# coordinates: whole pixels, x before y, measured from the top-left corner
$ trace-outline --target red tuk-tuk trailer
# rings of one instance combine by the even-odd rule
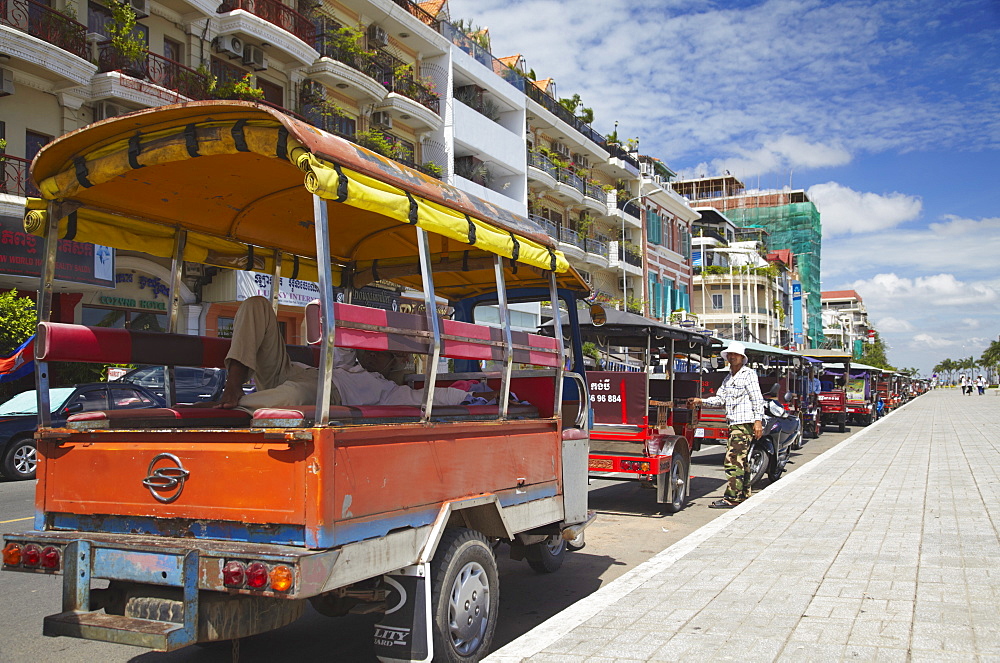
[[[847,420],[847,395],[845,387],[847,377],[850,371],[852,354],[842,351],[818,349],[809,349],[800,351],[802,355],[823,361],[826,368],[834,372],[829,375],[820,376],[821,390],[817,396],[821,411],[821,421],[823,425],[836,425],[839,432],[845,432]]]
[[[859,363],[851,363],[850,372],[845,382],[847,421],[854,425],[867,426],[874,422],[877,417],[877,391],[876,387],[880,377],[884,373],[883,369]],[[839,365],[830,364],[827,369],[827,374],[839,379],[843,377],[842,369]]]
[[[644,482],[657,490],[657,500],[673,513],[683,509],[687,501],[691,450],[690,413],[686,406],[686,398],[701,396],[701,363],[712,344],[711,337],[695,331],[669,326],[631,313],[602,309],[595,312],[596,321],[581,311],[581,336],[601,349],[597,370],[587,370],[593,420],[589,469],[591,478]]]

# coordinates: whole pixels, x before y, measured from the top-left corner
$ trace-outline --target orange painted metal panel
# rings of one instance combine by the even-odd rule
[[[254,523],[301,524],[305,520],[306,462],[313,444],[265,440],[262,433],[212,432],[123,432],[71,435],[61,441],[41,440],[38,449],[43,458],[39,489],[40,507],[46,511],[86,515],[97,514],[167,518],[186,518]],[[165,504],[154,497],[154,491],[166,499],[174,495],[174,490],[152,491],[142,483],[150,473],[150,462],[163,453],[172,454],[190,474],[184,481],[180,496]],[[173,459],[161,457],[152,470],[175,466]]]

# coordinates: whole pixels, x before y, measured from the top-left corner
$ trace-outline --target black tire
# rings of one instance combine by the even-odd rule
[[[845,432],[846,428],[846,427],[845,423],[841,422],[838,427],[838,432],[843,433]]]
[[[672,463],[668,480],[669,480],[673,487],[672,499],[665,509],[670,513],[678,513],[686,506],[688,497],[687,493],[688,477],[688,462],[675,448],[674,455],[674,459]]]
[[[489,653],[498,617],[499,593],[499,580],[495,558],[488,541],[481,533],[463,528],[447,529],[439,544],[431,564],[432,594],[432,628],[434,647],[434,661],[453,663],[470,663],[478,661]]]
[[[8,480],[30,480],[36,478],[37,462],[37,452],[34,440],[29,437],[22,437],[12,440],[3,458],[2,465],[2,473]]]
[[[767,451],[761,445],[754,445],[751,449],[747,456],[747,461],[750,477],[750,485],[754,486],[761,480],[770,467],[771,459]]]
[[[525,558],[532,569],[536,572],[546,574],[555,572],[561,567],[567,551],[566,542],[560,534],[553,534],[545,541],[527,546],[525,550]]]

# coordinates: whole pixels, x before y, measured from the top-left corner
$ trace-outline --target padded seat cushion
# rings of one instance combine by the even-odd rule
[[[207,427],[216,428],[227,428],[248,427],[251,421],[251,416],[247,411],[235,409],[192,408],[145,408],[91,411],[69,415],[67,422],[67,427],[82,429],[123,429],[180,427],[185,428]]]
[[[404,423],[420,421],[421,408],[410,406],[331,406],[329,410],[329,418],[331,422],[341,421],[347,423]],[[253,417],[253,426],[258,427],[291,426],[300,426],[314,419],[315,406],[302,406],[295,408],[262,408],[255,411]],[[438,420],[478,420],[498,417],[499,409],[497,405],[456,405],[434,407],[431,417]],[[508,411],[508,418],[538,418],[539,414],[535,405],[509,404]]]

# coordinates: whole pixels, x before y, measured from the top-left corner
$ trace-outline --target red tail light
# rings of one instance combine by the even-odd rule
[[[251,564],[247,567],[246,574],[246,584],[249,588],[256,589],[262,589],[267,586],[269,579],[269,573],[267,567],[262,563],[256,562]]]
[[[22,558],[23,566],[30,568],[35,568],[40,565],[42,552],[40,547],[35,544],[29,544],[24,547]]]
[[[41,560],[40,564],[41,568],[49,570],[58,570],[60,567],[60,552],[58,548],[52,546],[48,546],[41,551]]]
[[[238,588],[244,585],[246,578],[246,570],[242,563],[235,561],[230,561],[223,567],[223,581],[225,586]]]

